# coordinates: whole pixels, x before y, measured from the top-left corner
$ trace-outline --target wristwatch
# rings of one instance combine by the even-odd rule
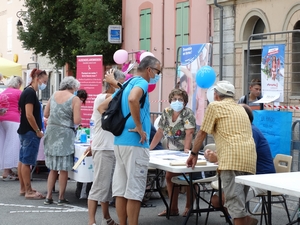
[[[191,150],[191,155],[197,156],[198,154],[198,152],[196,153],[192,151]]]

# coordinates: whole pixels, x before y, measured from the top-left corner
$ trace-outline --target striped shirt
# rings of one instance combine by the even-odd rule
[[[245,110],[242,106],[237,104],[232,98],[226,98],[221,101],[217,101],[210,103],[206,111],[202,125],[201,130],[214,136],[218,158],[219,170],[233,170],[237,171],[248,172],[252,174],[256,174],[256,155],[255,144],[252,135],[251,123]]]

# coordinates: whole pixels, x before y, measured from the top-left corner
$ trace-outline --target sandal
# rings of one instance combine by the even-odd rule
[[[46,197],[40,193],[36,191],[37,192],[33,192],[30,194],[25,194],[25,199],[34,200],[38,200],[45,199]]]
[[[6,176],[2,176],[3,181],[15,181],[19,180],[18,176],[16,176],[16,175],[12,173],[13,174],[10,174]]]
[[[57,205],[60,205],[69,204],[69,201],[66,199],[59,199],[57,203]]]
[[[179,216],[179,212],[177,211],[173,211],[175,212],[170,212],[170,216]],[[162,211],[162,212],[157,215],[159,216],[167,216],[167,211],[166,210]]]
[[[182,213],[182,217],[187,217],[189,210],[189,208],[185,208],[184,212]],[[190,216],[194,215],[192,214],[194,213],[190,213]]]
[[[115,222],[112,218],[107,219],[103,218],[101,224],[102,225],[119,225],[119,224]]]
[[[46,198],[44,202],[44,206],[45,205],[53,204],[53,199],[50,199]]]

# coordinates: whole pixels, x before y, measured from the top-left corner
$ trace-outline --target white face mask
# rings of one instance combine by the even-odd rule
[[[47,85],[43,83],[42,84],[38,84],[38,89],[40,90],[44,90],[45,89]]]
[[[181,102],[177,100],[172,102],[171,102],[170,106],[174,111],[179,112],[184,108],[184,106],[183,102]]]

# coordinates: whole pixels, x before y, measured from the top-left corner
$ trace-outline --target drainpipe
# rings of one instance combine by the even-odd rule
[[[220,34],[219,47],[219,80],[222,80],[223,78],[223,6],[219,5],[217,2],[217,0],[214,0],[214,5],[220,9],[220,21],[219,30]]]
[[[163,0],[162,3],[162,45],[161,62],[161,66],[162,70],[164,66],[164,26],[165,28],[164,24],[165,4],[165,0]],[[158,112],[161,112],[162,106],[162,92],[163,94],[162,87],[163,77],[162,77],[159,83],[159,99],[158,108]]]

